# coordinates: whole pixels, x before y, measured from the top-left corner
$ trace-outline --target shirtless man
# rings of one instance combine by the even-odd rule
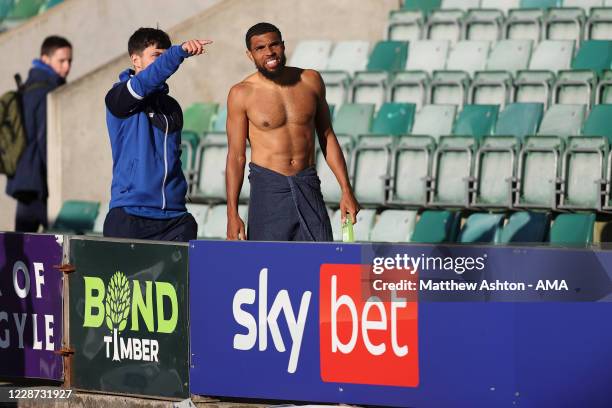
[[[238,213],[238,199],[242,184],[246,159],[247,138],[251,145],[249,217],[248,239],[272,241],[333,241],[330,222],[320,189],[320,182],[315,169],[315,130],[327,163],[339,182],[342,192],[340,204],[343,223],[348,212],[354,224],[360,207],[355,199],[349,182],[344,158],[331,124],[329,108],[325,98],[325,87],[319,72],[286,66],[285,48],[280,31],[273,24],[259,23],[249,29],[246,36],[247,55],[258,70],[231,88],[228,98],[227,134],[229,146],[226,165],[227,214],[227,239],[246,239],[244,223]]]

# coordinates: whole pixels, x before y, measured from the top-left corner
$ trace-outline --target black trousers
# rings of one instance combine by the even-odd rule
[[[47,199],[39,199],[27,202],[18,201],[17,206],[15,224],[15,232],[38,232],[39,226],[42,226],[44,230],[48,228],[47,209]]]
[[[136,216],[128,214],[121,208],[114,208],[110,210],[105,219],[103,230],[104,237],[140,239],[150,240],[171,241],[185,242],[196,239],[197,235],[197,223],[191,214],[187,213],[181,216],[169,219],[155,219]]]

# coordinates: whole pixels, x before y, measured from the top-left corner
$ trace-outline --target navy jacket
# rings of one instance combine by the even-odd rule
[[[171,218],[185,213],[185,198],[187,190],[187,183],[181,167],[180,156],[181,131],[183,123],[182,111],[177,101],[168,95],[168,87],[165,82],[178,68],[184,59],[189,55],[179,46],[172,46],[145,69],[136,75],[130,70],[123,71],[120,75],[119,80],[108,93],[105,100],[107,109],[107,125],[111,144],[113,160],[113,173],[110,208],[123,207],[125,211],[133,215],[154,218]]]
[[[30,90],[26,90],[23,96],[23,118],[27,139],[27,145],[18,162],[15,175],[7,179],[6,193],[21,201],[28,202],[35,199],[44,200],[48,197],[47,178],[47,109],[47,94],[66,82],[65,80],[55,73],[52,68],[38,59],[33,61],[25,86],[37,85]]]

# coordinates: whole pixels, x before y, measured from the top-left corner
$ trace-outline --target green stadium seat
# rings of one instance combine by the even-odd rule
[[[303,40],[298,43],[290,58],[289,57],[288,65],[300,68],[317,70],[318,71],[326,69],[332,45],[331,40]]]
[[[612,40],[612,3],[606,7],[598,7],[592,9],[585,26],[585,38],[591,40]]]
[[[10,12],[14,5],[14,0],[1,0],[0,3],[0,22],[2,22]]]
[[[184,119],[183,130],[192,131],[199,135],[202,135],[210,130],[213,119],[218,109],[218,104],[214,103],[194,103],[184,111]]]
[[[328,203],[336,204],[340,202],[341,196],[341,190],[339,185],[335,176],[327,164],[321,148],[317,148],[316,166],[318,175],[321,181],[321,190],[325,201]],[[354,143],[353,138],[349,135],[336,135],[341,148],[348,168],[350,168],[350,160]]]
[[[612,105],[605,104],[601,104],[593,107],[585,123],[582,131],[582,135],[587,136],[601,136],[605,137],[610,141],[612,141],[612,126],[610,126],[610,119],[612,116]]]
[[[592,105],[595,87],[597,80],[597,75],[594,71],[586,70],[574,70],[570,71],[560,71],[552,91],[552,97],[553,103],[563,104],[584,105],[588,107]]]
[[[198,238],[203,236],[204,226],[205,228],[208,213],[211,206],[203,204],[187,203],[186,206],[187,210],[194,218],[197,224],[198,228]]]
[[[6,18],[8,20],[16,21],[28,19],[38,14],[40,8],[45,4],[46,0],[15,0],[12,8],[7,15]]]
[[[587,209],[600,210],[602,206],[603,189],[605,185],[605,166],[609,145],[608,138],[604,136],[585,136],[583,137],[569,137],[563,158],[562,187],[559,208],[566,209]],[[585,129],[592,121],[593,110],[586,123]]]
[[[462,243],[494,243],[496,234],[498,230],[501,226],[504,220],[504,214],[475,213],[469,216],[460,231],[457,242]]]
[[[581,44],[583,29],[586,17],[585,16],[585,11],[582,7],[576,8],[572,8],[564,6],[563,8],[551,8],[548,12],[544,27],[544,38],[548,40],[571,40],[576,42],[576,44]]]
[[[354,240],[360,242],[367,242],[370,238],[370,233],[373,226],[376,214],[376,210],[372,209],[362,209],[357,215],[357,222],[353,225]],[[337,210],[331,219],[334,241],[342,241],[341,216],[341,211]]]
[[[391,148],[395,141],[395,137],[391,136],[365,136],[360,138],[358,143],[353,150],[350,172],[352,176],[352,183],[356,199],[362,204],[367,205],[382,205],[386,200],[387,185],[389,177],[389,169],[391,154]]]
[[[351,86],[352,90],[352,96],[351,103],[370,103],[375,105],[376,109],[378,109],[386,99],[387,87],[389,76],[388,72],[370,72],[365,71],[356,73]]]
[[[540,103],[511,103],[499,115],[495,129],[495,135],[510,135],[522,140],[525,136],[535,134],[537,131],[543,116],[543,105]]]
[[[374,242],[409,242],[415,227],[417,214],[417,211],[399,210],[390,209],[382,212],[372,230],[370,236],[370,240]]]
[[[553,73],[546,71],[518,71],[516,79],[514,83],[515,87],[514,102],[527,102],[542,103],[546,109],[550,102],[553,84],[555,79],[555,77]]]
[[[212,126],[211,130],[214,132],[226,132],[227,110],[228,109],[224,106],[220,107],[212,122]]]
[[[530,40],[537,44],[541,40],[541,36],[545,14],[545,10],[541,9],[513,9],[508,11],[508,16],[506,20],[505,37],[506,39],[515,40]]]
[[[427,105],[417,112],[412,130],[412,134],[417,135],[427,135],[432,137],[437,142],[440,136],[452,133],[453,125],[454,124],[457,111],[457,107],[453,105]]]
[[[100,204],[99,202],[76,200],[66,200],[63,204],[51,230],[59,232],[71,232],[77,234],[83,234],[87,232],[92,231],[97,217]]]
[[[592,243],[595,220],[595,214],[591,213],[580,214],[562,214],[558,215],[552,224],[550,232],[550,243],[554,245],[575,246],[586,246]]]
[[[429,16],[425,25],[425,38],[432,40],[443,40],[455,43],[461,38],[463,22],[465,11],[458,9],[441,9],[437,10],[434,10]]]
[[[516,9],[520,7],[520,0],[482,0],[481,3],[480,8],[485,9],[497,9],[502,11],[506,16],[511,9]]]
[[[389,93],[391,102],[404,103],[408,103],[415,104],[419,110],[427,103],[429,103],[428,94],[429,96],[430,80],[429,75],[423,71],[412,71],[408,72],[397,72],[389,84]]]
[[[380,41],[375,46],[370,55],[367,66],[367,71],[400,71],[404,69],[406,63],[408,51],[408,43],[399,41]]]
[[[383,104],[377,113],[372,124],[371,134],[384,135],[404,135],[410,133],[414,120],[416,108],[414,104],[398,103],[388,102]]]
[[[606,70],[610,68],[612,63],[612,41],[596,40],[584,41],[572,62],[572,70],[592,70],[596,72],[600,75]]]
[[[456,237],[459,229],[460,219],[460,214],[449,211],[437,211],[427,210],[422,213],[415,226],[410,242],[419,243],[444,243],[455,242]]]
[[[522,211],[514,213],[509,217],[507,222],[502,228],[498,229],[495,239],[495,242],[499,244],[527,244],[544,242],[547,234],[550,222],[550,215],[547,213],[541,213]]]
[[[421,11],[411,10],[394,10],[390,12],[387,28],[387,40],[400,41],[410,41],[419,40],[421,37],[425,20],[424,15]]]
[[[350,91],[350,77],[346,72],[340,71],[322,71],[321,75],[326,88],[326,100],[330,105],[340,106],[347,101]]]
[[[518,163],[517,173],[518,185],[518,190],[514,207],[521,208],[536,208],[557,209],[557,183],[561,166],[561,160],[564,144],[561,138],[556,136],[545,136],[529,136],[525,137]]]
[[[455,122],[453,129],[453,135],[462,136],[471,136],[479,139],[485,136],[492,134],[496,124],[499,108],[497,105],[466,105],[459,114]]]
[[[562,0],[521,0],[520,7],[525,9],[534,8],[545,9],[560,6]]]
[[[567,136],[574,136],[580,134],[585,118],[586,110],[584,105],[575,105],[566,104],[562,105],[553,105],[548,109],[544,115],[538,131],[538,135],[550,135],[559,136],[564,138]]]
[[[565,70],[570,69],[574,52],[574,41],[570,40],[546,40],[539,43],[534,50],[532,54],[529,66],[529,70],[540,71],[547,71],[556,72],[560,70]]]
[[[375,109],[375,104],[362,104],[344,103],[338,110],[335,116],[333,124],[336,135],[347,134],[356,137],[361,134],[369,133]]]
[[[431,164],[435,142],[433,138],[429,136],[402,136],[392,150],[392,155],[390,175],[389,203],[398,205],[422,207],[428,204],[428,184],[431,174]]]
[[[99,236],[103,235],[103,229],[105,220],[107,215],[109,211],[109,202],[102,202],[99,207],[98,214],[95,219],[92,231],[93,235],[97,235]]]
[[[441,70],[445,69],[448,56],[450,49],[450,42],[445,40],[421,40],[410,42],[408,59],[405,67],[406,71],[424,71],[430,74],[437,70]]]
[[[519,140],[513,136],[489,136],[484,138],[476,154],[476,160],[474,172],[474,188],[471,200],[471,206],[479,208],[508,208],[512,206],[513,200],[513,183],[515,176],[516,159],[520,145]]]
[[[468,98],[467,103],[472,104],[499,105],[502,109],[510,99],[512,95],[513,85],[513,80],[510,72],[502,71],[482,71],[476,73],[473,80],[470,85],[468,92]]]
[[[227,233],[227,208],[226,204],[220,204],[214,206],[209,209],[206,219],[202,229],[198,226],[198,234],[199,238],[212,239],[226,239]],[[248,224],[248,209],[247,205],[238,205],[238,212],[245,225],[245,229]]]
[[[497,9],[481,9],[478,8],[469,10],[464,22],[465,30],[464,36],[468,40],[483,40],[493,42],[499,40],[502,36],[503,31],[504,15],[502,11]]]
[[[369,42],[357,40],[350,40],[348,41],[340,41],[336,43],[330,55],[326,69],[328,71],[335,71],[344,72],[352,75],[358,71],[362,71],[366,69],[368,60]]]
[[[452,207],[465,207],[469,206],[469,184],[472,178],[473,162],[474,153],[477,146],[477,142],[475,138],[470,136],[441,136],[434,156],[432,178],[432,192],[429,205],[433,206]]]
[[[439,9],[441,4],[441,0],[408,0],[403,2],[403,10],[415,10],[423,12],[427,16],[431,11]]]
[[[486,68],[487,71],[507,71],[514,76],[517,71],[527,69],[532,50],[532,40],[501,40],[494,44],[488,58]]]

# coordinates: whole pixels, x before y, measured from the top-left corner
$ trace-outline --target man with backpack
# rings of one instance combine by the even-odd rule
[[[71,67],[72,59],[72,47],[69,41],[60,36],[49,36],[42,42],[40,58],[34,60],[25,84],[18,84],[17,94],[21,112],[21,124],[15,117],[14,110],[11,110],[12,120],[8,121],[11,128],[7,130],[6,112],[4,112],[3,127],[2,131],[5,135],[9,130],[18,139],[20,125],[26,137],[25,148],[19,153],[20,148],[14,148],[8,157],[1,157],[5,168],[1,169],[8,176],[6,188],[6,193],[18,201],[16,214],[15,231],[22,232],[37,232],[41,225],[45,230],[48,226],[47,215],[47,200],[48,196],[47,175],[47,94],[65,83]],[[12,166],[5,164],[12,161],[17,166]]]

